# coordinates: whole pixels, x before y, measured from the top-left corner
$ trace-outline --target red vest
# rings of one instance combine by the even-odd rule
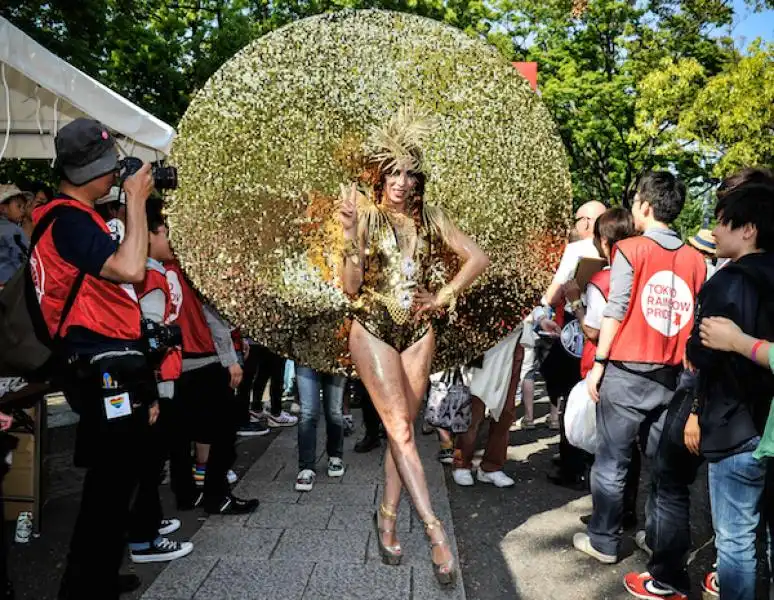
[[[172,306],[171,310],[181,328],[183,341],[182,348],[183,356],[188,358],[211,356],[216,353],[214,342],[201,305],[196,294],[183,274],[178,261],[171,261],[163,264],[167,271],[166,276],[170,291]]]
[[[87,274],[84,279],[66,321],[62,326],[61,334],[64,338],[71,327],[78,326],[111,339],[136,340],[141,337],[140,321],[141,317],[140,308],[133,287],[127,284],[123,285]],[[35,247],[29,262],[38,299],[45,322],[52,337],[56,333],[67,296],[78,273],[78,269],[66,261],[57,253],[53,239],[53,223],[42,236]],[[36,225],[54,206],[66,205],[85,212],[92,218],[99,228],[109,235],[109,228],[96,211],[76,200],[65,198],[56,198],[51,202],[36,209],[33,214],[33,220]]]
[[[583,349],[581,360],[581,377],[585,378],[589,371],[593,368],[597,345],[596,343],[586,339]],[[596,273],[590,280],[588,285],[593,286],[599,290],[606,302],[608,300],[610,284],[610,270],[606,269]]]
[[[164,325],[172,324],[177,316],[173,311],[171,295],[164,268],[157,263],[148,262],[145,279],[141,284],[136,284],[135,288],[140,300],[149,293],[155,290],[162,290],[165,299]],[[176,347],[167,350],[159,368],[158,376],[160,381],[169,381],[178,379],[182,371],[182,348]]]
[[[676,250],[667,250],[645,235],[620,241],[616,247],[633,267],[632,293],[629,308],[611,348],[609,360],[675,366],[681,364],[692,327],[696,297],[706,278],[706,265],[700,253],[684,243]]]

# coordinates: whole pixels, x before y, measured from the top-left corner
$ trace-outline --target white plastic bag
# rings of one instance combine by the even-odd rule
[[[574,387],[569,396],[564,414],[565,430],[566,436],[569,443],[590,453],[596,453],[596,406],[588,392],[586,381],[582,380]]]

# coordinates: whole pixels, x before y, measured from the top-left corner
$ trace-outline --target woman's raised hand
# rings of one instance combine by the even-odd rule
[[[340,197],[339,219],[345,234],[355,234],[357,226],[357,190],[355,182],[348,187],[340,183]]]

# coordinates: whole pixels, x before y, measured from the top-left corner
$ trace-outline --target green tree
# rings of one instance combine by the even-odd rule
[[[170,124],[176,125],[194,92],[228,59],[253,39],[296,19],[344,8],[382,8],[415,13],[451,24],[492,43],[510,60],[533,60],[539,63],[541,93],[556,121],[569,157],[576,203],[596,198],[616,204],[630,195],[642,170],[665,167],[676,171],[700,197],[717,178],[743,164],[771,164],[772,67],[770,46],[754,46],[749,57],[740,56],[728,38],[717,37],[717,29],[732,23],[733,12],[727,0],[587,0],[495,0],[274,0],[107,0],[51,1],[9,0],[0,7],[0,13],[58,55]],[[0,166],[0,177],[31,173],[30,167],[6,161]],[[747,0],[755,8],[774,7],[774,0]]]
[[[721,70],[730,57],[730,43],[712,36],[716,28],[731,22],[733,11],[721,0],[652,0],[646,4],[620,0],[590,0],[581,15],[574,18],[568,1],[502,0],[510,34],[518,57],[539,62],[542,95],[558,124],[569,157],[576,203],[594,199],[617,203],[628,197],[644,169],[673,168],[691,184],[707,175],[707,167],[694,152],[673,143],[672,138],[679,107],[690,100],[690,89],[670,89],[668,81],[654,82],[654,76],[663,70],[665,61],[687,59],[703,74],[713,74]],[[661,113],[652,116],[642,98],[643,86],[656,86],[671,99],[661,105]]]
[[[699,147],[704,154],[714,158],[713,175],[722,178],[746,166],[774,166],[774,43],[763,44],[759,39],[749,47],[747,55],[739,58],[726,66],[724,70],[708,80],[697,93],[695,99],[681,115],[679,134]]]

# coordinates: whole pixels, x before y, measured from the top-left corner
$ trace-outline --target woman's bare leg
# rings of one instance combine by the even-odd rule
[[[428,374],[434,346],[434,336],[431,332],[401,354],[404,388],[407,393],[410,424],[414,424],[421,408],[428,381]],[[382,501],[384,505],[395,511],[399,505],[402,482],[392,452],[388,449],[385,456],[385,483]],[[393,534],[385,534],[383,541],[386,545],[397,545],[397,535]]]
[[[428,522],[435,518],[432,509],[424,473],[415,444],[409,394],[405,387],[402,359],[395,349],[368,333],[359,323],[354,322],[350,335],[350,349],[356,368],[374,403],[376,409],[382,419],[388,438],[391,454],[403,484],[407,489],[416,510],[422,520]]]
[[[414,423],[422,405],[422,401],[429,381],[429,376],[435,345],[435,337],[432,329],[421,340],[402,353],[401,360],[403,364],[404,382],[405,389],[411,390],[412,414],[410,423]],[[432,559],[434,563],[439,564],[447,563],[453,556],[448,543],[441,544],[432,546]],[[446,542],[445,533],[439,526],[427,530],[427,534],[433,542]],[[426,523],[436,520],[433,512],[429,520],[417,510],[421,519]],[[424,470],[422,469],[423,483],[424,481]],[[451,441],[451,436],[447,433],[449,441]]]

